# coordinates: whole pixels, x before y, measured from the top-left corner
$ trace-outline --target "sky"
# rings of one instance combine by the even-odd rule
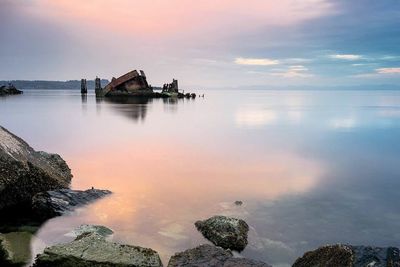
[[[200,1],[178,0],[84,0],[0,0],[0,80],[24,79],[29,80],[64,80],[101,77],[107,79],[119,76],[133,69],[142,69],[146,72],[149,82],[154,85],[161,85],[175,78],[179,80],[181,87],[208,88],[306,86],[362,86],[399,85],[400,78],[400,1],[396,0],[281,0],[277,1],[267,0],[204,0]]]

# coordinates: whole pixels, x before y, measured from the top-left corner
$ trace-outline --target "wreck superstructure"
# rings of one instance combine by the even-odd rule
[[[119,94],[117,95],[126,94],[130,94],[134,95],[139,94],[148,94],[153,92],[152,88],[148,84],[146,76],[143,70],[140,70],[140,74],[137,70],[133,70],[123,75],[118,78],[113,77],[110,83],[105,86],[102,90],[102,95],[104,96],[112,94]]]
[[[103,88],[101,88],[100,79],[96,77],[95,87],[96,97],[138,97],[161,98],[175,97],[182,98],[194,98],[196,94],[184,94],[179,92],[178,85],[178,80],[173,79],[172,83],[167,83],[163,85],[161,92],[155,92],[152,86],[148,84],[146,75],[143,70],[137,71],[138,70],[133,70],[117,78],[113,77],[110,83]]]

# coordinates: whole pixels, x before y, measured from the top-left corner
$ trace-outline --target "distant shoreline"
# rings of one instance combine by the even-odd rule
[[[10,83],[14,85],[16,88],[26,90],[32,89],[49,90],[68,90],[75,89],[80,90],[81,86],[81,80],[57,81],[34,80],[33,81],[27,80],[1,80],[0,85],[6,85]],[[88,89],[94,89],[95,85],[94,80],[88,80],[87,85]],[[101,82],[102,86],[104,86],[110,82],[106,79],[102,79]]]

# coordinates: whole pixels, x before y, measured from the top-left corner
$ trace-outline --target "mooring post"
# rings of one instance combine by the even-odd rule
[[[102,95],[101,79],[97,77],[95,79],[95,93],[97,97],[103,96]]]
[[[87,94],[87,84],[86,79],[81,79],[81,94]]]

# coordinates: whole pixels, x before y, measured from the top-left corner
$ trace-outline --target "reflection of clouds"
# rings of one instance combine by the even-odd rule
[[[347,129],[354,128],[356,125],[356,120],[353,118],[336,118],[338,119],[333,119],[329,121],[329,125],[331,128],[338,129]]]
[[[269,110],[261,110],[263,109],[257,110],[253,110],[250,109],[246,110],[239,110],[236,114],[235,118],[236,122],[237,125],[241,127],[259,127],[265,125],[271,124],[277,120],[277,115],[275,111]]]
[[[297,124],[301,122],[303,118],[303,111],[297,110],[290,110],[286,112],[280,113],[277,109],[276,111],[268,109],[269,110],[255,109],[254,110],[248,109],[239,110],[236,114],[235,121],[237,126],[242,127],[255,128],[273,124],[273,123],[282,122]]]
[[[290,121],[294,123],[298,123],[302,120],[303,116],[303,112],[298,110],[287,111],[287,116],[289,120]]]
[[[171,223],[161,228],[160,231],[158,231],[159,234],[165,237],[174,239],[175,240],[180,240],[186,239],[190,238],[186,235],[184,235],[184,230],[185,230],[183,226],[177,223]]]
[[[378,112],[379,116],[383,117],[394,118],[400,118],[400,110],[382,110]]]

